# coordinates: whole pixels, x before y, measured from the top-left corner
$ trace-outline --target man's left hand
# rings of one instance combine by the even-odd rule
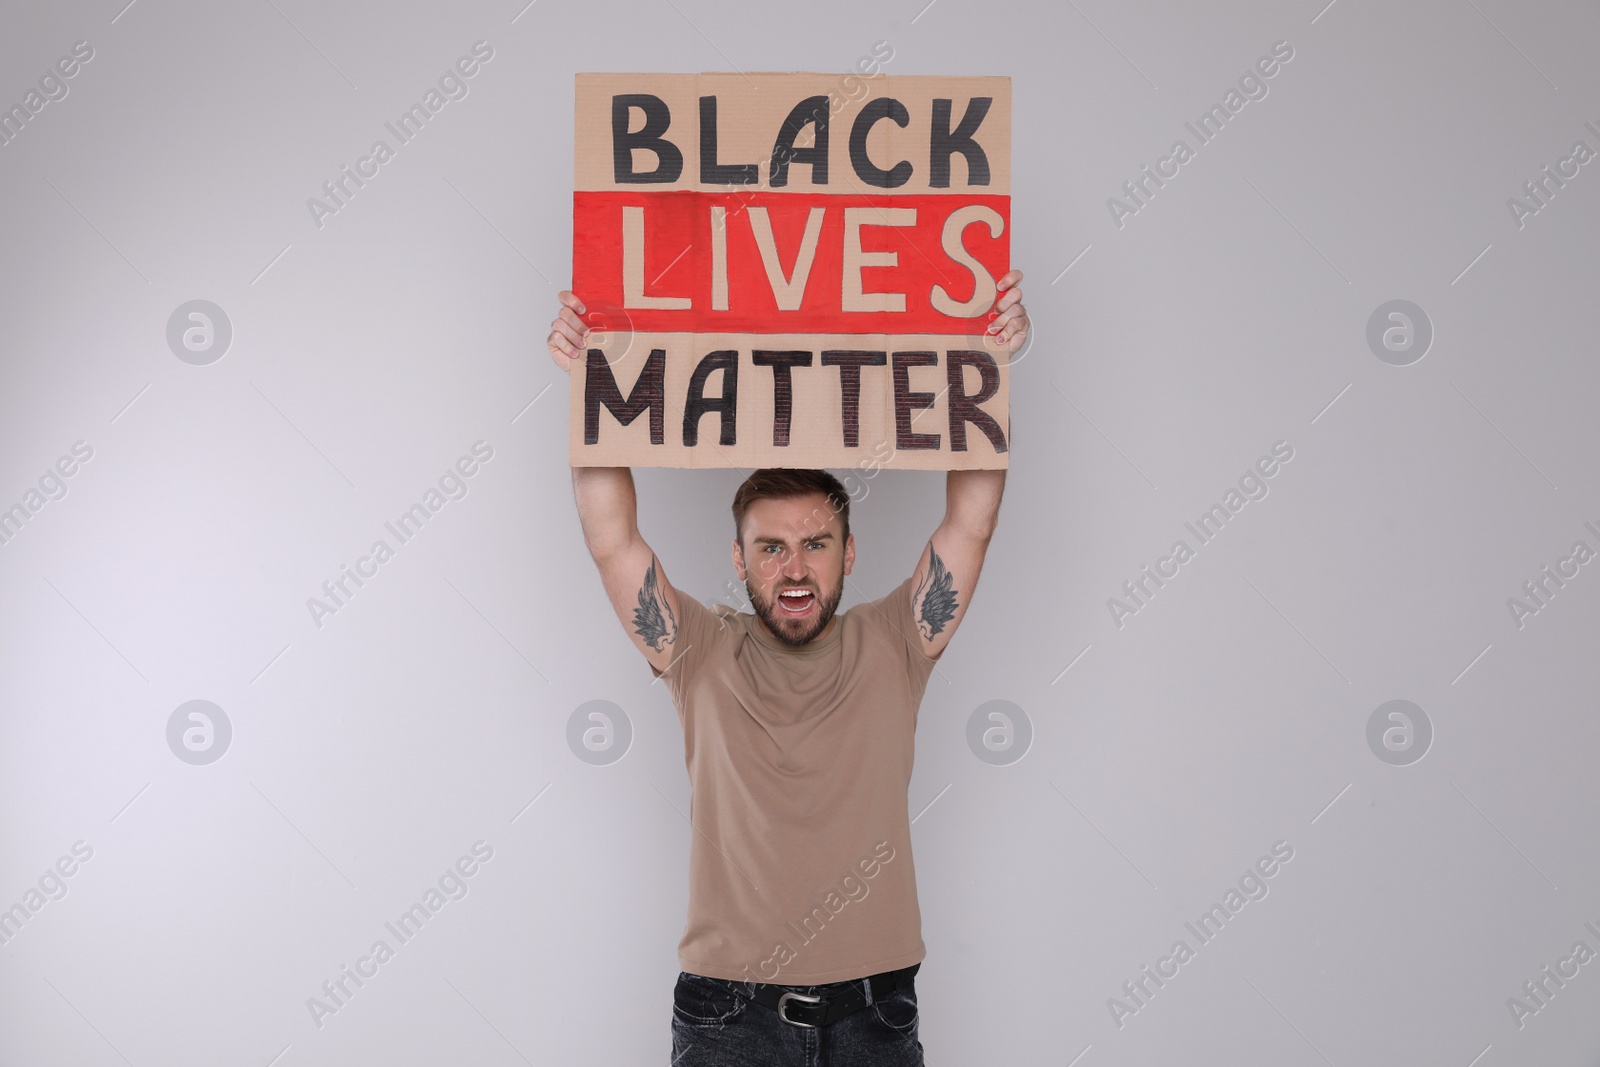
[[[997,281],[997,289],[1000,294],[996,302],[993,320],[986,331],[1011,353],[1018,351],[1025,342],[1029,328],[1029,320],[1022,302],[1022,292],[1020,286],[1024,272],[1013,268]]]

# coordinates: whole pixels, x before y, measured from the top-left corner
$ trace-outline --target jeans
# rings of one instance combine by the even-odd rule
[[[812,1029],[781,1021],[776,1011],[749,998],[750,984],[680,972],[674,992],[671,1067],[923,1067],[923,1050],[918,1035],[918,1013],[914,981],[836,1023]],[[782,987],[801,993],[826,996],[858,982],[841,982],[826,985]]]

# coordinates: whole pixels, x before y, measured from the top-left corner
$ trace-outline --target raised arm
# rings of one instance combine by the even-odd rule
[[[921,637],[924,655],[937,660],[967,611],[990,541],[996,528],[1006,475],[1006,470],[951,470],[947,476],[947,507],[945,516],[925,548],[913,576],[912,613]],[[1030,325],[1021,298],[1022,271],[1012,270],[996,283],[1000,294],[989,330],[1000,344],[1013,353],[1023,345]]]
[[[636,495],[631,470],[625,467],[572,467],[574,494],[586,546],[594,559],[613,607],[635,646],[657,670],[665,670],[677,653],[679,600],[662,567],[638,531]],[[562,305],[546,343],[552,357],[563,370],[570,372],[591,332],[579,316],[587,309],[573,293],[564,290],[559,296]]]
[[[618,616],[634,644],[656,670],[665,670],[677,654],[680,602],[658,559],[639,533],[636,523],[636,493],[629,467],[573,467],[572,471],[575,498],[586,545],[598,568],[607,593]]]
[[[999,509],[1006,475],[1006,470],[953,470],[947,473],[947,512],[925,548],[916,568],[912,585],[912,614],[920,634],[924,655],[937,660],[966,613],[979,577],[990,540],[997,526]]]

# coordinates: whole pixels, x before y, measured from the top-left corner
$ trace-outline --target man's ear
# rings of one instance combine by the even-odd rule
[[[851,572],[855,558],[855,541],[853,531],[846,540],[846,544],[844,558],[844,573],[848,574]]]
[[[742,547],[739,542],[736,540],[732,542],[732,561],[738,578],[742,581],[748,580],[745,565],[743,558]]]

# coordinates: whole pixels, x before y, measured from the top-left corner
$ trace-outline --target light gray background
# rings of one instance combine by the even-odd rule
[[[1015,83],[1014,251],[1038,338],[1013,378],[1015,447],[1002,517],[970,615],[928,686],[910,800],[928,959],[918,982],[930,1064],[1594,1065],[1600,1058],[1600,963],[1590,963],[1519,1030],[1506,1001],[1600,923],[1594,665],[1600,574],[1589,564],[1519,629],[1506,601],[1599,525],[1594,303],[1600,162],[1591,162],[1519,229],[1506,202],[1580,140],[1599,151],[1598,8],[1488,0],[1178,3],[615,3],[319,4],[298,0],[13,3],[0,34],[0,100],[9,108],[79,39],[95,57],[1,150],[0,507],[13,506],[80,439],[94,454],[0,551],[0,908],[19,902],[78,840],[94,854],[0,951],[0,1064],[665,1064],[690,832],[679,729],[668,696],[628,644],[583,547],[571,500],[561,376],[541,343],[569,271],[572,74],[596,70],[846,69],[886,40],[890,73],[1010,74]],[[707,603],[727,596],[730,497],[741,472],[638,471],[641,527],[681,588]],[[878,596],[908,573],[943,511],[943,475],[889,471],[853,510],[860,559],[843,606]],[[479,39],[495,54],[457,99],[319,229],[305,204]],[[1281,39],[1296,51],[1258,99],[1119,230],[1106,204]],[[306,1004],[478,839],[495,849],[468,887],[319,1029]],[[305,604],[480,439],[495,451],[468,486],[320,629]],[[1280,439],[1295,458],[1121,629],[1105,604]],[[1278,840],[1295,856],[1139,1013],[1116,1025],[1107,1004]],[[589,700],[612,700],[632,721],[632,750],[607,767],[581,762],[565,741],[568,715]],[[1392,298],[1417,302],[1436,330],[1425,358],[1396,368],[1367,348],[1367,317]],[[1422,706],[1436,731],[1424,760],[1392,767],[1367,747],[1367,717],[1397,697]],[[235,334],[220,362],[190,366],[166,345],[167,317],[193,298],[221,305]],[[1035,736],[1023,760],[995,767],[967,747],[968,716],[1000,698],[1024,709]],[[167,748],[168,717],[195,698],[216,702],[234,730],[222,759],[194,767]]]

